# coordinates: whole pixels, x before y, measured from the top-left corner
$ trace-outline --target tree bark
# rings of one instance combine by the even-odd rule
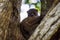
[[[22,34],[21,33],[19,28],[20,26],[19,27],[20,23],[19,24],[20,21],[20,15],[19,17],[20,13],[21,1],[23,0],[0,0],[0,40],[25,40]],[[32,35],[29,40],[50,40],[50,39],[53,35],[54,34],[55,34],[60,27],[60,3],[51,11],[49,11],[42,21],[40,25],[37,27],[35,31]],[[46,10],[46,12],[47,12],[47,11]]]
[[[46,15],[38,26],[35,31],[29,39],[30,40],[50,40],[51,38],[57,31],[60,27],[60,4],[59,2],[57,6],[56,4],[56,7],[48,13]]]
[[[20,31],[19,27],[20,23],[19,24],[20,20],[20,13],[21,1],[23,0],[0,0],[0,40],[23,40],[24,39]]]
[[[47,13],[48,13],[56,6],[59,1],[60,0],[41,0],[41,15],[43,19],[44,17]]]

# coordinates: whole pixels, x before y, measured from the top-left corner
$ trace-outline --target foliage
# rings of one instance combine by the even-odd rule
[[[33,4],[38,11],[39,13],[41,10],[41,2],[38,1],[37,3],[28,2],[31,0],[26,0],[25,3],[26,4],[30,4],[28,5]]]

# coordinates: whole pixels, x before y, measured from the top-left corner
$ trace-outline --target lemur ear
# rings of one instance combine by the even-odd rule
[[[29,14],[34,13],[39,11],[36,9],[31,9],[26,12]]]
[[[26,12],[29,14],[33,12],[30,10]]]

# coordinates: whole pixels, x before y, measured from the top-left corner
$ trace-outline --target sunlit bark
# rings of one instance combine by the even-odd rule
[[[40,24],[36,29],[35,31],[29,39],[30,40],[50,40],[50,39],[57,31],[60,27],[60,2],[57,6],[56,4],[56,7],[48,13],[46,15],[43,19]]]

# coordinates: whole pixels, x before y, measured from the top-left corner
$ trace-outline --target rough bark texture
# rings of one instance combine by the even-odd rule
[[[30,40],[50,40],[51,38],[57,31],[60,27],[60,3],[57,5],[56,6],[50,13],[47,13],[47,14],[41,22],[39,26],[37,27],[35,31],[29,39]]]
[[[20,31],[19,27],[20,17],[19,18],[20,12],[21,0],[0,0],[0,40],[24,40],[24,39]]]
[[[25,40],[20,31],[19,26],[19,24],[20,20],[19,22],[20,17],[19,16],[20,10],[21,0],[0,0],[0,40]],[[55,35],[55,31],[56,33],[57,31],[60,27],[60,2],[59,5],[58,5],[50,12],[49,10],[50,13],[45,16],[41,23],[36,29],[34,33],[30,38],[29,40],[50,40],[50,38],[51,38],[54,33]],[[57,1],[58,0],[56,0],[56,1]],[[50,7],[51,7],[51,6],[50,5]],[[44,9],[44,11],[45,11],[45,10]],[[47,11],[46,10],[46,12],[47,12]]]
[[[60,0],[41,0],[41,15],[42,19],[43,19],[45,15],[51,11],[57,4],[59,1]]]

